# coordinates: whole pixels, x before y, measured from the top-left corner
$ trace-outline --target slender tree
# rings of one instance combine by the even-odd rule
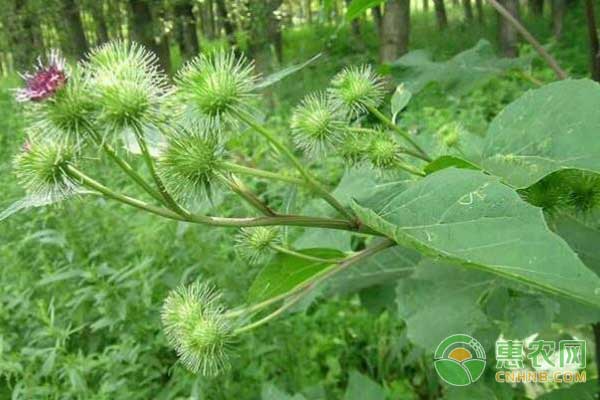
[[[235,35],[235,26],[232,21],[231,17],[224,0],[215,0],[216,4],[216,10],[220,21],[222,25],[227,38],[228,43],[232,46],[235,46],[236,42]]]
[[[275,0],[255,1],[251,0],[246,2],[249,18],[245,21],[247,30],[249,33],[249,47],[251,55],[255,60],[257,69],[263,73],[269,71],[271,67],[273,53],[281,62],[283,46],[280,22],[275,15],[275,11],[281,6],[283,0]]]
[[[104,10],[104,6],[105,2],[102,0],[93,0],[88,2],[86,5],[90,12],[92,16],[94,21],[97,41],[97,44],[105,43],[109,40],[109,36],[107,22],[105,16]]]
[[[426,12],[430,11],[429,10],[429,0],[422,0],[423,10]]]
[[[389,0],[385,3],[380,40],[380,59],[382,63],[386,63],[391,62],[407,52],[410,30],[410,0]]]
[[[131,38],[136,41],[143,44],[159,57],[160,65],[168,75],[171,71],[171,63],[168,38],[160,25],[155,23],[156,17],[152,14],[150,6],[147,0],[129,0],[129,4],[131,8],[130,22],[131,32]]]
[[[513,58],[518,56],[518,48],[517,44],[518,38],[516,29],[507,19],[498,14],[499,40],[501,51],[504,56]],[[499,3],[501,3],[512,16],[518,19],[518,0],[500,0]]]
[[[198,38],[196,17],[193,10],[193,2],[190,0],[179,0],[174,5],[174,11],[176,27],[177,40],[182,56],[186,61],[199,53],[200,49]]]
[[[470,23],[471,22],[472,22],[474,18],[471,0],[462,0],[463,9],[464,9],[465,20]]]
[[[586,14],[590,47],[590,65],[591,75],[594,80],[600,82],[600,47],[597,28],[595,9],[593,0],[585,0]]]
[[[544,0],[528,0],[529,12],[533,15],[539,16],[543,16],[544,6]]]
[[[215,34],[215,28],[213,8],[213,0],[203,0],[199,5],[201,23],[201,27],[203,35],[208,39],[214,39],[216,35]],[[189,4],[193,6],[193,1]]]
[[[383,19],[382,13],[380,5],[377,5],[371,8],[371,12],[375,25],[376,28],[379,35],[381,34]]]
[[[552,0],[551,4],[552,6],[552,27],[554,36],[558,41],[562,37],[563,27],[563,22],[564,16],[566,12],[566,0]]]
[[[71,45],[73,53],[77,58],[83,57],[85,53],[87,53],[89,49],[88,43],[86,38],[81,16],[79,5],[75,0],[63,0],[62,2],[63,8],[62,8],[65,26],[67,27],[69,34],[69,42]]]
[[[448,24],[448,22],[446,10],[444,2],[444,0],[433,0],[435,9],[436,19],[439,30],[443,30],[447,28]]]
[[[475,0],[476,6],[477,18],[478,22],[482,25],[485,25],[485,17],[483,5],[483,0]]]

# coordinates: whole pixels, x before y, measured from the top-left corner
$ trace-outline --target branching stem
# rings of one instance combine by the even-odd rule
[[[236,111],[235,113],[237,117],[265,138],[269,142],[289,160],[303,177],[310,188],[317,193],[333,207],[350,220],[354,221],[355,217],[329,193],[329,191],[323,187],[294,155],[291,150],[277,139],[273,133],[258,123],[250,116],[242,112]]]
[[[422,155],[421,159],[429,162],[432,161],[428,155],[410,135],[398,126],[392,122],[389,118],[382,113],[376,108],[371,106],[367,106],[368,110],[372,114],[378,119],[385,125],[396,132],[404,139],[408,142]]]
[[[215,226],[228,227],[246,227],[269,226],[292,226],[322,228],[329,229],[350,231],[372,235],[381,236],[381,234],[376,232],[365,226],[358,227],[350,221],[345,220],[316,217],[293,215],[286,215],[266,216],[250,218],[236,218],[216,217],[194,214],[182,215],[171,210],[151,205],[137,199],[118,193],[96,181],[77,169],[73,165],[69,165],[64,168],[70,176],[85,186],[100,193],[106,197],[163,217],[179,221]]]
[[[274,297],[246,308],[226,313],[226,317],[231,317],[253,313],[282,300],[288,300],[283,305],[273,312],[257,321],[241,327],[236,330],[234,334],[242,333],[256,328],[268,322],[284,312],[295,304],[317,286],[342,270],[346,269],[366,258],[396,244],[391,239],[384,239],[360,252],[337,263],[322,273],[317,275],[288,292]]]

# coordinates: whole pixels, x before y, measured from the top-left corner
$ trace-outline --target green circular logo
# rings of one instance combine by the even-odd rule
[[[447,383],[454,386],[465,386],[475,382],[482,376],[486,363],[486,356],[483,347],[479,341],[468,335],[464,334],[455,334],[444,339],[438,346],[434,355],[434,365],[437,372],[441,379]]]

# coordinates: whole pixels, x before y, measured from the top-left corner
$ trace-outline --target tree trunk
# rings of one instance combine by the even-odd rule
[[[470,23],[473,21],[473,11],[472,7],[471,0],[462,0],[463,8],[464,10],[465,20]]]
[[[63,9],[64,23],[65,23],[69,32],[69,38],[73,53],[78,58],[83,57],[89,49],[85,34],[81,17],[79,7],[75,0],[62,0]]]
[[[354,18],[351,22],[351,29],[352,33],[355,38],[360,38],[360,33],[361,29],[360,24],[360,19],[358,18]],[[345,0],[347,7],[349,6],[352,1],[353,0]]]
[[[439,30],[444,30],[448,27],[448,23],[445,5],[443,0],[433,0],[435,9],[436,19]]]
[[[533,15],[539,16],[543,16],[544,4],[544,0],[528,0],[528,4],[530,13]]]
[[[230,18],[229,13],[224,0],[215,0],[217,8],[217,13],[222,24],[227,38],[228,43],[233,47],[236,43],[235,34],[235,28]]]
[[[215,35],[214,30],[214,25],[213,18],[214,18],[212,9],[213,7],[212,1],[208,0],[205,0],[200,6],[201,29],[204,37],[210,40],[214,39]]]
[[[507,57],[514,58],[518,56],[517,38],[517,31],[508,21],[499,14],[498,13],[499,23],[499,37],[500,47],[503,55]],[[518,10],[518,0],[501,0],[501,3],[515,18],[519,19]]]
[[[482,25],[485,25],[485,17],[483,5],[483,0],[475,0],[476,2],[477,18],[478,22]]]
[[[429,0],[422,0],[423,10],[426,12],[430,11],[429,10]]]
[[[593,0],[585,0],[586,14],[590,47],[590,67],[592,79],[596,81],[600,82],[600,47],[597,28],[595,12]]]
[[[177,26],[177,42],[184,60],[188,60],[194,57],[200,52],[200,48],[198,39],[196,18],[193,11],[193,5],[192,1],[181,1],[175,5],[174,10]]]
[[[109,38],[108,28],[104,12],[104,1],[100,0],[96,0],[90,4],[90,11],[94,20],[96,29],[96,44],[101,44],[107,42]]]
[[[382,16],[381,7],[382,6],[378,5],[371,8],[371,11],[375,25],[378,35],[381,35],[383,17]]]
[[[131,36],[132,40],[139,42],[152,51],[159,59],[160,64],[165,73],[170,74],[171,70],[171,65],[168,38],[162,31],[159,34],[160,41],[158,43],[155,39],[154,25],[153,22],[154,19],[149,6],[145,0],[128,0],[132,11],[130,16],[131,20],[130,26]]]
[[[563,28],[563,21],[566,10],[566,0],[552,0],[552,27],[554,36],[559,41],[562,36]]]
[[[380,38],[380,59],[382,63],[388,63],[394,61],[400,56],[406,53],[408,48],[409,35],[410,31],[410,0],[388,0],[385,4],[385,10],[383,16],[381,33]]]
[[[273,13],[282,5],[283,0],[272,0],[256,1],[250,0],[247,4],[250,17],[247,22],[249,25],[247,28],[250,35],[249,47],[251,55],[255,61],[257,70],[262,73],[266,73],[270,71],[271,67],[273,50],[278,60],[282,62],[282,36],[279,21]]]
[[[304,3],[304,11],[306,18],[306,22],[307,20],[308,24],[312,24],[312,1],[310,0],[305,0]]]

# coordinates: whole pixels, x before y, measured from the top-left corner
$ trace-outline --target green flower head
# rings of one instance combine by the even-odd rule
[[[401,160],[401,146],[392,138],[384,133],[381,133],[372,138],[368,151],[368,159],[375,168],[382,170],[391,170],[395,168]]]
[[[58,200],[74,192],[77,186],[67,173],[65,168],[75,157],[75,151],[73,147],[67,144],[61,144],[47,139],[35,142],[27,141],[24,145],[22,151],[14,158],[14,169],[19,182],[30,196],[50,201]]]
[[[242,228],[236,238],[236,249],[242,258],[246,259],[250,264],[255,265],[265,262],[273,253],[272,247],[270,246],[279,242],[279,231],[277,228],[267,227],[253,227],[249,228]]]
[[[80,68],[71,71],[64,86],[56,91],[53,96],[42,102],[28,103],[26,110],[27,116],[32,120],[36,132],[58,141],[77,141],[86,134],[86,130],[90,125],[96,108],[90,93],[89,83]]]
[[[168,191],[181,201],[194,201],[200,198],[209,197],[213,191],[217,176],[219,165],[222,158],[222,149],[217,140],[218,134],[206,134],[208,128],[197,125],[169,138],[166,146],[161,153],[157,165],[157,171],[164,183]]]
[[[350,67],[345,69],[339,73],[332,79],[329,91],[335,104],[345,111],[350,117],[357,117],[367,112],[369,107],[377,108],[381,103],[385,94],[385,90],[382,78],[374,72],[370,66],[365,65],[360,67]]]
[[[254,65],[243,57],[237,58],[233,52],[217,52],[209,55],[203,54],[190,61],[176,77],[177,86],[176,96],[184,106],[184,118],[193,120],[200,121],[210,126],[217,127],[226,122],[235,122],[235,113],[249,109],[249,102],[254,96],[252,92],[257,78],[254,74]]]
[[[213,377],[229,367],[229,352],[232,339],[232,329],[227,318],[224,314],[224,308],[220,304],[220,296],[213,288],[206,284],[194,283],[186,287],[181,287],[171,292],[165,301],[161,313],[161,317],[166,337],[170,345],[176,350],[183,365],[191,372]]]
[[[341,141],[344,135],[345,122],[343,116],[324,93],[317,93],[306,96],[298,107],[294,111],[291,123],[293,138],[297,146],[312,155],[317,156],[323,155],[328,150],[332,148]]]
[[[129,127],[137,127],[147,124],[154,123],[161,118],[161,109],[169,93],[165,77],[159,70],[156,56],[138,44],[121,41],[114,41],[106,44],[93,51],[85,65],[90,76],[90,88],[99,109],[98,122],[112,132],[119,132]]]

